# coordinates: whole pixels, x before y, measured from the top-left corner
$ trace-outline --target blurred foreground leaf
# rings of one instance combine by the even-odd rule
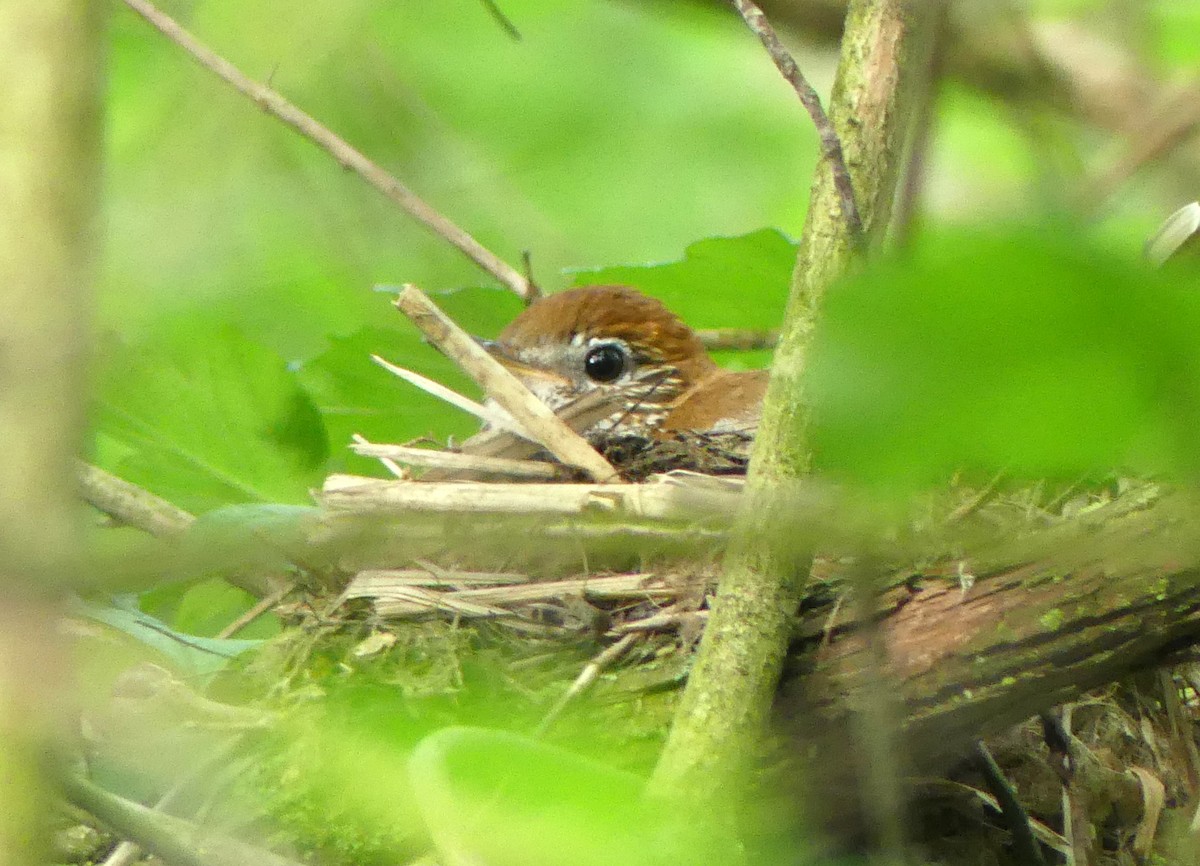
[[[815,415],[811,441],[821,468],[866,484],[899,487],[941,482],[956,470],[1007,471],[1017,477],[1070,477],[1119,469],[1189,473],[1196,469],[1192,443],[1200,416],[1200,284],[1117,259],[1050,230],[994,236],[962,236],[931,241],[909,260],[881,264],[830,291],[813,350],[809,378]]]
[[[416,749],[408,767],[416,799],[442,861],[448,864],[484,863],[529,866],[608,864],[737,863],[737,851],[731,840],[717,840],[712,823],[687,820],[662,804],[649,802],[643,797],[644,780],[553,746],[506,732],[473,728],[448,728],[426,738]]]
[[[126,479],[141,485],[189,511],[203,511],[223,504],[253,502],[302,502],[321,479],[329,446],[320,413],[281,358],[229,328],[190,320],[144,344],[119,348],[103,367],[95,409],[97,463]]]
[[[160,620],[139,610],[136,599],[130,595],[114,599],[113,605],[77,600],[72,606],[72,613],[102,623],[127,635],[154,651],[178,673],[197,678],[207,677],[219,671],[240,654],[261,644],[261,640],[241,639],[220,639],[184,634],[173,629]]]

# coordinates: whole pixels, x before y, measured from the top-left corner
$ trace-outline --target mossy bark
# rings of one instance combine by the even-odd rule
[[[0,866],[43,862],[40,832],[46,812],[40,798],[47,739],[55,726],[54,705],[63,694],[57,676],[61,640],[55,629],[53,586],[70,576],[77,546],[75,462],[81,443],[84,411],[86,295],[92,261],[96,194],[99,176],[102,18],[105,5],[91,0],[8,0],[0,5],[0,196],[4,209],[0,231],[0,473],[0,715]]]
[[[779,493],[805,475],[811,462],[806,437],[809,410],[803,387],[807,355],[825,288],[852,267],[861,245],[846,226],[828,162],[822,161],[817,168],[791,292],[751,464],[745,516],[725,560],[723,574],[706,631],[651,788],[661,796],[681,795],[701,804],[737,796],[742,771],[755,754],[765,729],[785,655],[791,621],[811,558],[780,531],[772,531],[771,511]],[[849,8],[829,114],[839,135],[853,181],[870,249],[886,232],[907,123],[903,112],[914,21],[903,0],[854,0]]]
[[[903,706],[902,740],[909,765],[918,774],[936,773],[963,754],[977,738],[998,734],[1033,715],[1129,675],[1189,655],[1200,637],[1200,552],[1181,527],[1194,522],[1194,504],[1168,499],[1142,513],[1099,523],[1089,517],[1031,538],[991,562],[978,562],[978,577],[969,589],[943,577],[914,577],[882,594],[877,612],[879,637],[889,650],[884,674],[898,705]],[[877,663],[854,619],[833,617],[829,606],[804,613],[788,665],[799,673],[785,684],[778,707],[784,724],[845,741],[847,708],[864,704],[862,669]]]

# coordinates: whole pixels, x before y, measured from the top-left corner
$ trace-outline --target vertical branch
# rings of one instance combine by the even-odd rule
[[[809,466],[806,430],[808,419],[803,383],[808,348],[824,289],[851,267],[857,244],[844,217],[830,158],[825,156],[817,168],[791,292],[752,460],[744,519],[725,560],[722,577],[696,661],[651,788],[667,796],[682,794],[706,803],[737,796],[747,763],[753,760],[765,729],[787,646],[790,619],[794,614],[811,555],[792,544],[778,525],[787,516],[770,511],[781,490],[804,475]],[[902,114],[911,29],[904,0],[851,0],[829,112],[852,176],[868,242],[878,243],[888,224],[906,122]]]
[[[0,7],[0,198],[5,206],[0,231],[0,411],[0,645],[0,866],[42,863],[42,825],[47,812],[40,789],[46,745],[55,725],[54,704],[64,692],[52,586],[69,575],[78,542],[75,467],[83,423],[86,294],[91,268],[99,171],[102,19],[106,4],[93,0],[6,0]]]

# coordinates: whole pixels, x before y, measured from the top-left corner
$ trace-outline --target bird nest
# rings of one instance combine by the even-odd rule
[[[298,620],[345,635],[338,663],[362,671],[386,668],[385,678],[416,694],[463,690],[446,672],[462,669],[462,654],[498,658],[495,676],[510,689],[515,714],[540,736],[573,724],[588,726],[590,742],[610,742],[608,757],[641,769],[667,731],[676,693],[708,616],[707,600],[716,583],[716,567],[740,506],[749,439],[743,434],[591,435],[587,443],[611,474],[601,483],[586,469],[553,460],[562,444],[495,429],[453,449],[421,449],[356,441],[355,451],[380,459],[396,479],[331,476],[319,496],[344,580],[289,608]],[[1008,801],[1025,804],[1024,830],[1053,852],[1093,851],[1095,863],[1123,863],[1148,857],[1163,816],[1200,793],[1200,759],[1193,736],[1194,708],[1187,673],[1166,669],[1075,699],[1065,713],[1072,776],[1064,786],[1063,756],[1037,723],[1020,724],[990,738],[993,768],[980,758],[951,762],[939,776],[917,782],[913,833],[934,863],[1025,863]],[[1008,484],[996,478],[988,484],[963,484],[930,499],[913,528],[933,538],[952,536],[1058,540],[1056,532],[1079,529],[1092,545],[1099,528],[1152,506],[1159,494],[1152,486],[1113,481],[1059,488]],[[793,657],[819,660],[855,629],[844,606],[854,564],[836,553],[847,532],[817,492],[796,502],[826,557],[818,558],[795,627]],[[910,561],[894,563],[879,602],[884,612],[901,610],[925,585],[965,595],[976,575],[1020,567],[1032,546],[1003,560],[967,559],[955,543],[943,542]],[[585,400],[559,414],[566,426],[586,430],[613,411],[600,400]],[[400,647],[405,659],[443,660],[435,664],[386,667]]]

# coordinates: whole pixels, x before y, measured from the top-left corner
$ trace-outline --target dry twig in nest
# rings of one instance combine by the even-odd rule
[[[440,310],[415,286],[406,286],[399,294],[395,304],[442,352],[452,359],[534,439],[565,464],[580,468],[596,481],[605,481],[615,478],[618,473],[585,440],[572,430],[514,376]]]

